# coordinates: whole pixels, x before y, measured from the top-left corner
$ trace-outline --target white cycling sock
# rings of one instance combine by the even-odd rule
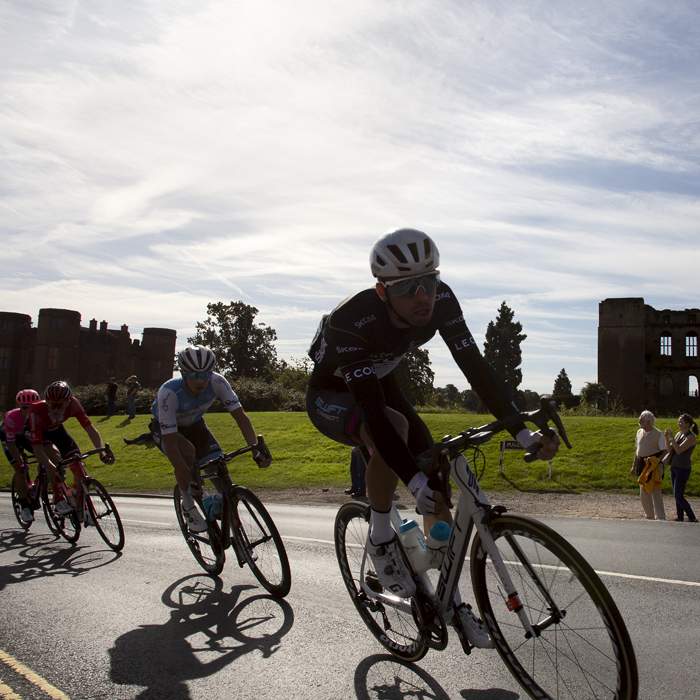
[[[374,546],[386,543],[392,540],[395,534],[391,525],[390,512],[380,512],[371,508],[371,525],[370,540]]]
[[[189,491],[181,492],[182,503],[184,510],[190,510],[195,505],[194,500],[192,495]]]

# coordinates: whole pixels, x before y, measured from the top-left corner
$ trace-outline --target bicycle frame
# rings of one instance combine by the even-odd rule
[[[192,476],[195,481],[208,479],[222,496],[222,510],[219,542],[224,551],[228,549],[232,543],[240,568],[246,563],[244,551],[245,543],[241,541],[238,523],[234,522],[235,529],[232,526],[231,514],[236,512],[236,502],[235,485],[232,481],[228,470],[227,463],[236,457],[251,451],[256,447],[262,452],[269,456],[269,451],[262,440],[262,436],[258,436],[258,444],[254,446],[249,445],[229,453],[225,453],[200,465],[196,464],[192,469]],[[206,533],[198,534],[190,531],[190,536],[204,543]],[[195,498],[201,511],[205,512],[201,495]]]
[[[479,534],[485,547],[491,556],[508,597],[517,613],[526,632],[534,636],[535,632],[522,606],[517,603],[517,593],[491,535],[487,520],[493,508],[478,484],[477,479],[464,456],[460,456],[450,461],[450,475],[461,493],[455,512],[453,525],[443,561],[440,570],[436,587],[426,572],[418,575],[423,590],[436,604],[445,622],[449,621],[454,613],[454,598],[474,527]],[[367,596],[410,613],[412,608],[410,600],[372,591],[365,582],[364,565],[369,559],[365,558],[362,568],[361,586]],[[391,513],[393,527],[397,532],[401,523],[401,517],[393,505]]]
[[[222,504],[220,543],[223,550],[227,550],[232,543],[240,566],[242,567],[245,561],[242,551],[242,546],[237,535],[232,537],[231,518],[231,513],[235,508],[235,500],[234,486],[227,468],[227,462],[252,448],[248,447],[223,455],[203,465],[206,469],[216,467],[215,471],[202,473],[200,467],[195,466],[193,470],[200,479],[211,481],[222,496]],[[190,536],[204,542],[203,536],[197,533],[190,532]],[[200,509],[204,512],[201,495],[196,500]],[[217,480],[221,481],[219,485],[215,484]]]

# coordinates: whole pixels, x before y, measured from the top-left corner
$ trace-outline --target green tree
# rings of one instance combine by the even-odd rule
[[[592,406],[596,405],[599,409],[608,409],[608,403],[609,393],[603,384],[587,382],[582,389],[580,394],[582,402]]]
[[[522,324],[513,320],[515,314],[504,301],[500,307],[496,321],[489,322],[486,332],[484,347],[484,357],[499,374],[515,396],[522,381],[522,371],[519,369],[522,361],[522,354],[520,346],[527,336],[522,333]]]
[[[217,355],[217,368],[232,378],[244,377],[268,379],[278,368],[277,355],[274,343],[277,339],[276,331],[268,326],[253,323],[259,309],[240,302],[232,302],[228,304],[220,302],[207,304],[207,320],[196,324],[196,334],[188,339],[189,343],[202,345],[211,349]]]
[[[434,390],[433,382],[434,378],[434,373],[431,368],[428,350],[414,348],[406,354],[394,371],[395,376],[400,387],[404,394],[413,405],[427,405],[431,400]]]
[[[564,367],[562,369],[554,382],[553,395],[555,398],[572,396],[572,386]]]
[[[461,405],[461,393],[454,384],[448,384],[444,387],[439,387],[434,389],[433,398],[433,403],[440,407],[452,407],[456,405]]]

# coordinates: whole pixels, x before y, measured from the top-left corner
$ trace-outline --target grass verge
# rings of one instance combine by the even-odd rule
[[[574,493],[591,492],[638,493],[636,478],[629,475],[634,449],[634,439],[637,427],[636,418],[571,417],[563,419],[573,450],[562,447],[553,464],[553,476],[549,479],[547,462],[525,464],[521,452],[505,452],[503,473],[499,475],[499,454],[500,440],[511,436],[502,433],[483,447],[487,466],[479,481],[486,491],[516,491],[540,493]],[[250,412],[250,416],[257,432],[263,434],[274,456],[274,461],[270,469],[260,470],[247,454],[229,464],[234,481],[254,489],[272,489],[338,487],[349,484],[350,449],[321,436],[310,423],[305,413],[277,412]],[[132,438],[147,430],[150,416],[139,415],[132,421],[123,416],[95,418],[94,423],[105,441],[111,445],[117,460],[113,466],[105,466],[95,456],[88,461],[88,472],[100,480],[112,492],[141,492],[172,489],[174,482],[171,465],[152,442],[130,446],[124,445],[123,438]],[[455,435],[467,427],[488,423],[490,416],[466,414],[424,414],[423,417],[436,440],[447,434]],[[226,452],[242,446],[242,438],[229,414],[207,414],[206,421]],[[91,448],[90,440],[74,418],[65,425],[84,451]],[[700,496],[700,469],[694,468],[688,483],[687,496]],[[9,488],[13,470],[3,458],[0,467],[0,486]],[[677,429],[676,419],[659,419],[656,427]],[[664,493],[672,493],[668,471],[664,480]]]

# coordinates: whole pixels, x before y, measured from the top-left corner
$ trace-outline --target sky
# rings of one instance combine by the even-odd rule
[[[577,393],[586,382],[596,382],[598,302],[612,297],[641,297],[656,309],[696,308],[700,253],[700,5],[692,0],[589,2],[334,0],[0,0],[0,310],[27,313],[36,321],[40,307],[78,309],[85,327],[94,318],[139,337],[144,327],[175,328],[182,347],[211,302],[240,300],[260,310],[256,320],[277,330],[277,354],[286,359],[303,357],[320,319],[346,296],[372,285],[368,255],[374,241],[387,230],[407,225],[428,232],[440,248],[442,277],[458,293],[469,327],[482,348],[486,327],[505,300],[523,327],[523,389],[549,393],[562,367]],[[428,346],[437,386],[469,387],[438,335]]]

